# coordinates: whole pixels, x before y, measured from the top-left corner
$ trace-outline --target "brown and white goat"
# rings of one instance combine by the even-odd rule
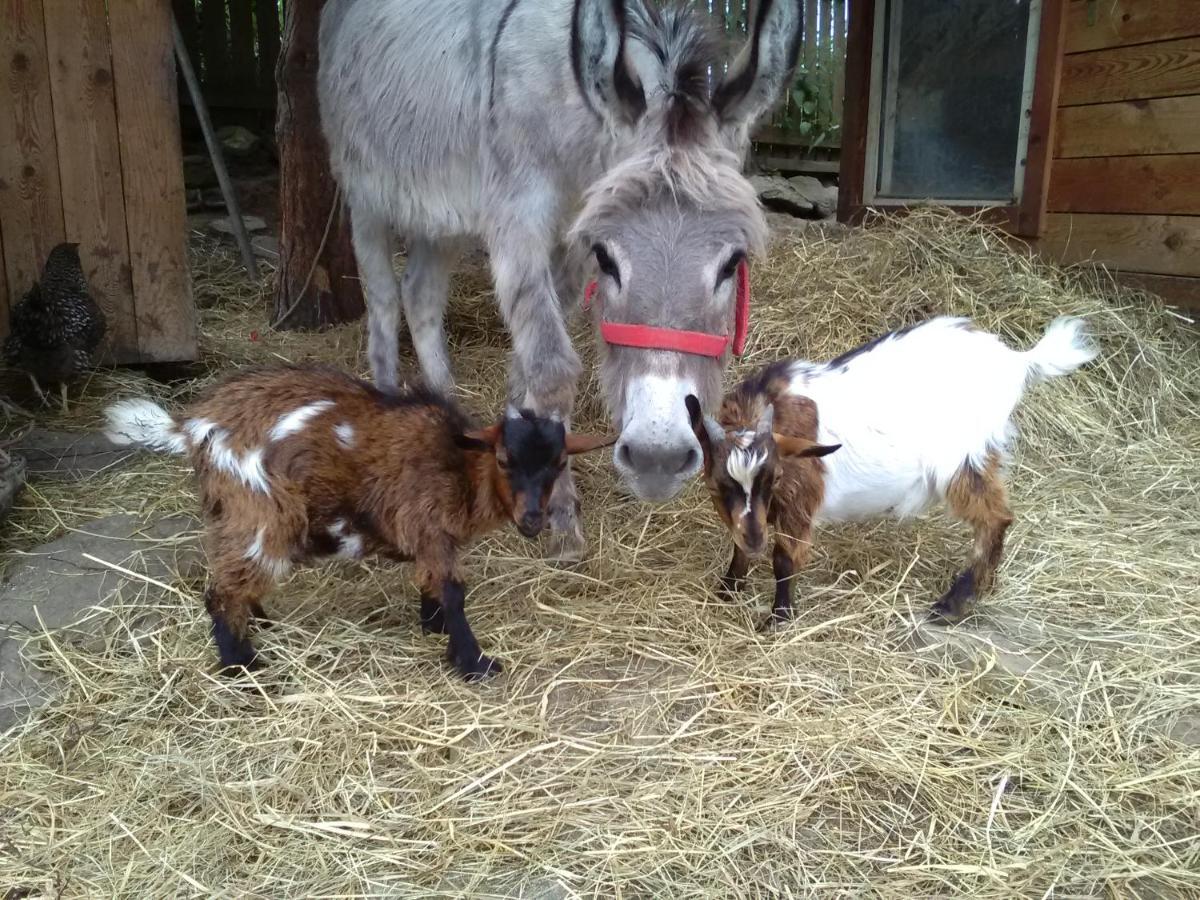
[[[469,541],[511,519],[523,535],[532,538],[543,530],[550,491],[570,455],[610,444],[612,439],[567,434],[563,422],[510,408],[498,424],[474,431],[453,403],[424,388],[391,395],[331,368],[294,366],[269,368],[235,376],[177,417],[145,398],[118,403],[108,410],[108,436],[116,442],[189,455],[199,480],[211,574],[205,600],[222,666],[253,667],[258,658],[248,636],[249,617],[263,618],[261,602],[272,586],[296,564],[318,556],[358,557],[372,553],[415,563],[424,631],[448,634],[448,658],[465,677],[474,678],[500,671],[500,664],[483,655],[466,619],[459,553]]]
[[[792,614],[791,581],[810,555],[813,526],[820,521],[851,521],[884,516],[910,518],[941,502],[974,530],[972,561],[933,607],[934,615],[947,621],[963,617],[969,600],[989,588],[1002,555],[1004,535],[1013,520],[1000,470],[1013,432],[1011,417],[1029,383],[1066,374],[1095,357],[1079,318],[1056,319],[1033,349],[1018,353],[964,319],[942,317],[878,338],[825,364],[783,359],[746,379],[724,398],[718,421],[703,415],[696,397],[686,398],[692,425],[704,452],[704,477],[717,510],[735,540],[734,556],[720,586],[725,595],[742,588],[751,557],[765,551],[768,523],[776,529],[773,559],[776,588],[771,621],[787,620]]]

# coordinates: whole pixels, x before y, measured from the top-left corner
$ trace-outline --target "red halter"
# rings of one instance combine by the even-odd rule
[[[666,350],[718,358],[732,345],[734,355],[741,357],[748,332],[750,299],[748,265],[743,259],[737,267],[735,325],[732,340],[729,336],[628,323],[610,322],[601,318],[600,327],[601,336],[608,344],[645,349]],[[588,309],[598,288],[597,282],[588,283],[585,293],[584,310]]]

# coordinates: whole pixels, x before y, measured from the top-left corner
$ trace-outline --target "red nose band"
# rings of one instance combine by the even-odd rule
[[[729,336],[636,324],[604,321],[601,309],[600,334],[607,344],[644,349],[665,350],[718,358],[731,346],[733,354],[740,357],[743,352],[748,332],[750,298],[748,264],[742,259],[736,270],[736,295],[734,333],[731,340]],[[598,289],[598,283],[594,281],[588,284],[585,292],[584,309],[588,309]]]

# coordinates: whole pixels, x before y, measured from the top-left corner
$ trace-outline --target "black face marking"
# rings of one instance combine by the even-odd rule
[[[502,442],[504,450],[503,467],[514,497],[523,499],[523,506],[514,512],[520,514],[543,513],[551,490],[566,464],[566,431],[563,423],[536,416],[522,409],[519,418],[505,417],[502,429]]]

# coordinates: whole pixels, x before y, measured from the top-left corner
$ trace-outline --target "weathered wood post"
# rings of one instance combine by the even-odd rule
[[[316,79],[318,66],[317,41],[319,17],[324,0],[292,0],[287,4],[282,44],[277,71],[277,114],[276,133],[280,156],[280,198],[281,232],[274,320],[277,328],[298,329],[345,322],[361,316],[365,307],[350,238],[350,225],[330,170],[327,147],[320,129]]]

